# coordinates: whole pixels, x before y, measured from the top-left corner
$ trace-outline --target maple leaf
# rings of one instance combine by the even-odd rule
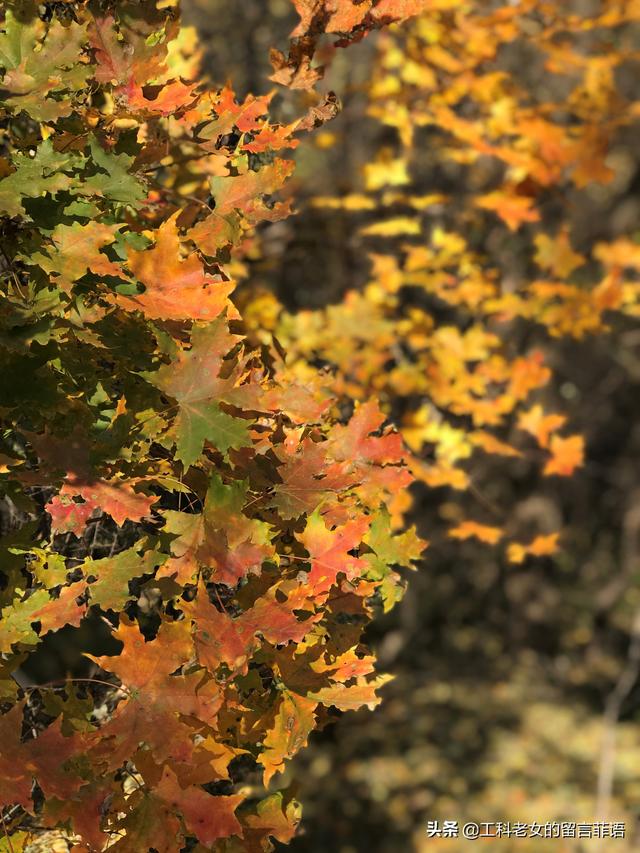
[[[564,425],[566,421],[566,416],[558,414],[545,414],[541,405],[537,404],[527,411],[520,413],[517,424],[518,428],[528,432],[535,437],[541,447],[548,448],[551,434]]]
[[[76,833],[95,849],[101,849],[105,842],[105,835],[102,831],[101,826],[104,814],[107,812],[112,794],[112,789],[109,781],[97,780],[81,787],[78,791],[74,793],[73,798],[63,801],[52,799],[45,802],[43,811],[44,824],[57,826],[70,820]]]
[[[325,497],[350,482],[341,467],[332,466],[327,459],[328,448],[307,438],[297,445],[293,443],[279,454],[283,464],[277,469],[282,482],[274,486],[275,495],[270,504],[278,509],[286,519],[294,518],[304,513],[313,512]]]
[[[248,667],[248,659],[256,644],[255,633],[249,629],[241,618],[234,619],[226,613],[215,608],[208,600],[205,592],[198,595],[194,601],[184,606],[185,612],[193,621],[195,626],[194,640],[199,662],[213,674],[223,662],[231,671],[246,674]]]
[[[383,21],[387,23],[411,17],[430,8],[430,0],[376,0],[345,0],[341,2],[334,0],[292,0],[301,21],[291,35],[298,37],[310,32],[320,24],[325,31],[331,33],[349,33],[364,23],[369,15],[376,22]]]
[[[95,658],[96,662],[116,675],[120,680],[138,699],[143,694],[151,700],[158,701],[162,699],[162,687],[173,672],[190,659],[192,646],[187,626],[181,623],[164,623],[160,631],[167,639],[167,644],[151,641],[147,642],[136,624],[123,622],[114,633],[114,637],[124,645],[118,656]]]
[[[269,642],[274,644],[299,643],[322,617],[321,611],[303,620],[296,615],[296,610],[310,610],[313,606],[304,586],[298,586],[283,602],[281,597],[286,596],[284,584],[273,587],[242,615],[242,623],[255,633],[259,633]]]
[[[252,829],[264,831],[270,836],[283,843],[289,842],[294,836],[300,821],[300,805],[293,799],[284,806],[282,792],[277,792],[260,801],[256,807],[257,815],[246,815],[245,820],[246,825]]]
[[[242,794],[223,796],[211,796],[196,786],[181,787],[175,773],[165,765],[160,781],[155,787],[156,796],[181,816],[189,833],[195,835],[203,845],[210,846],[219,839],[242,834],[242,828],[235,815],[235,810],[246,797]]]
[[[46,798],[56,798],[62,800],[72,799],[85,783],[78,771],[77,756],[84,746],[82,734],[75,732],[68,736],[63,733],[62,720],[58,718],[35,738],[25,743],[26,750],[25,763],[30,768]]]
[[[60,191],[71,189],[79,181],[72,176],[75,168],[83,162],[73,153],[62,153],[55,151],[51,139],[46,139],[38,146],[33,157],[23,154],[15,155],[11,163],[16,170],[0,181],[0,208],[10,216],[26,216],[26,211],[22,202],[24,198],[37,198],[46,193],[54,196]]]
[[[294,169],[294,161],[278,159],[273,163],[263,167],[258,171],[248,171],[241,175],[224,177],[214,176],[209,181],[212,193],[215,199],[215,212],[221,217],[238,210],[250,223],[254,224],[262,219],[273,219],[275,213],[268,209],[260,199],[262,196],[271,194],[281,188]]]
[[[77,223],[70,225],[58,224],[50,236],[53,246],[51,250],[46,247],[46,255],[39,253],[32,255],[29,263],[36,263],[47,272],[55,276],[55,283],[68,293],[75,282],[89,272],[99,276],[109,276],[125,279],[126,275],[120,265],[111,260],[99,250],[113,243],[116,234],[121,226],[104,224],[96,222],[90,222],[84,226]]]
[[[241,234],[240,221],[239,215],[235,211],[222,216],[216,210],[199,222],[187,232],[186,237],[194,242],[203,254],[213,257],[221,249],[236,242]]]
[[[448,534],[451,538],[462,540],[473,538],[477,539],[488,544],[496,544],[504,535],[502,529],[497,527],[481,524],[472,520],[468,520],[462,522],[455,527],[449,529]]]
[[[547,383],[551,375],[549,368],[545,366],[543,353],[534,351],[528,355],[515,359],[510,368],[511,374],[508,391],[516,400],[525,400],[531,391]]]
[[[287,125],[276,126],[264,124],[259,131],[250,142],[245,142],[242,146],[243,150],[256,154],[271,150],[280,150],[286,148],[294,149],[298,147],[299,141],[290,136],[298,126],[298,121]]]
[[[263,778],[266,787],[275,773],[282,772],[285,760],[292,758],[307,742],[309,734],[315,726],[315,719],[314,712],[318,704],[318,700],[303,697],[286,690],[282,694],[274,719],[273,726],[269,728],[263,742],[263,750],[258,759],[265,769]]]
[[[221,743],[217,738],[203,731],[197,746],[190,756],[188,763],[175,763],[173,767],[180,782],[181,786],[210,783],[214,781],[229,780],[229,766],[231,761],[240,755],[247,754],[243,748],[236,748],[226,743]]]
[[[86,28],[74,22],[65,27],[55,19],[46,29],[42,21],[36,19],[28,24],[18,19],[8,9],[4,22],[5,31],[0,36],[0,64],[5,70],[2,86],[11,95],[3,99],[6,107],[28,112],[34,120],[49,121],[72,114],[71,98],[49,98],[50,94],[82,89],[89,75],[89,66],[81,60],[82,49],[87,37]]]
[[[219,611],[207,600],[206,593],[198,596],[195,601],[184,605],[185,612],[192,620],[195,626],[194,641],[200,662],[213,673],[224,662],[232,672],[246,673],[248,660],[260,644],[257,635],[263,636],[268,642],[278,645],[290,642],[300,642],[320,616],[312,617],[302,621],[293,612],[303,606],[309,607],[305,595],[301,602],[294,596],[287,600],[281,587],[277,587],[266,595],[258,599],[253,606],[237,617],[232,617],[224,611]],[[280,599],[276,598],[276,594],[280,594]]]
[[[31,625],[38,621],[33,612],[49,603],[50,597],[47,591],[43,589],[37,589],[24,599],[15,602],[11,605],[3,607],[0,629],[0,651],[9,653],[13,644],[20,643],[27,645],[36,645],[40,638]]]
[[[134,296],[116,295],[114,300],[128,310],[140,310],[150,319],[182,319],[211,320],[219,316],[226,308],[230,308],[228,297],[234,286],[232,282],[218,280],[204,272],[202,264],[196,255],[192,253],[186,260],[180,257],[180,240],[176,221],[179,214],[175,214],[162,224],[156,233],[156,241],[153,248],[141,251],[130,249],[127,258],[127,264],[135,276],[145,287],[145,292]]]
[[[331,400],[319,399],[315,393],[312,385],[308,385],[298,382],[286,373],[279,373],[278,378],[278,384],[265,387],[262,396],[262,404],[266,410],[275,413],[283,413],[295,424],[303,424],[321,422],[331,404]]]
[[[354,649],[351,649],[338,657],[327,662],[323,658],[311,664],[311,668],[316,672],[329,674],[332,681],[343,682],[353,678],[359,678],[370,674],[374,670],[376,658],[372,656],[357,657]]]
[[[21,740],[23,713],[23,703],[18,703],[7,712],[0,716],[0,736],[3,746],[0,756],[0,803],[2,807],[13,804],[21,805],[26,811],[31,811],[33,807],[31,798],[32,782],[32,770],[26,766],[24,750]]]
[[[222,702],[219,690],[213,682],[203,682],[202,671],[182,675],[180,668],[194,658],[194,649],[188,622],[184,620],[179,622],[163,622],[155,640],[146,642],[136,625],[122,621],[113,636],[124,644],[120,655],[105,657],[88,656],[106,670],[114,673],[122,683],[127,699],[120,703],[115,714],[103,727],[92,747],[96,752],[96,761],[104,761],[108,767],[116,767],[137,749],[141,742],[148,744],[155,759],[160,762],[170,759],[187,763],[192,759],[194,746],[191,737],[194,730],[182,720],[187,717],[200,721],[201,726],[211,724],[215,719]]]
[[[344,573],[348,579],[352,579],[361,573],[363,566],[360,560],[349,553],[360,545],[370,525],[370,519],[365,516],[352,520],[342,527],[335,530],[328,530],[323,518],[317,510],[309,517],[304,531],[298,537],[310,555],[311,568],[305,581],[310,586],[310,593],[316,601],[322,601],[327,595],[339,573]]]
[[[554,237],[544,234],[538,234],[534,239],[536,250],[535,258],[536,262],[543,270],[548,271],[560,278],[568,278],[574,270],[581,266],[585,261],[584,257],[573,250],[566,228]]]
[[[118,35],[113,14],[108,16],[95,18],[89,31],[91,44],[95,52],[96,66],[94,72],[95,79],[99,83],[123,83],[129,78],[131,71],[131,53],[126,51],[126,44],[118,39]]]
[[[523,223],[539,221],[540,215],[533,207],[533,199],[526,196],[517,195],[512,191],[495,191],[476,198],[477,206],[494,212],[503,219],[512,232],[518,230]]]
[[[65,533],[69,532],[79,534],[84,530],[87,522],[92,516],[95,510],[95,505],[90,502],[75,502],[74,500],[56,495],[48,503],[46,507],[51,517],[52,530],[57,533]]]
[[[297,27],[290,33],[294,37],[298,37],[308,33],[315,18],[319,16],[324,10],[325,0],[291,0],[300,19]]]
[[[394,677],[386,675],[381,675],[372,680],[359,677],[353,685],[336,684],[309,694],[309,698],[328,706],[334,706],[342,711],[355,710],[365,706],[372,710],[381,702],[381,698],[375,692]]]
[[[259,573],[264,561],[275,558],[275,551],[270,538],[270,527],[265,523],[249,517],[242,511],[248,502],[248,482],[235,480],[226,486],[215,473],[211,478],[202,513],[181,513],[173,511],[164,511],[166,532],[178,535],[170,547],[175,559],[169,562],[162,573],[170,575],[177,567],[181,581],[187,582],[195,576],[200,566],[213,568],[215,580],[233,586],[250,572]]]
[[[564,437],[555,435],[551,438],[549,449],[552,455],[545,465],[542,473],[546,476],[556,475],[561,476],[569,476],[584,463],[584,438],[579,435]]]
[[[379,464],[396,463],[403,460],[402,436],[388,429],[380,436],[372,436],[382,425],[386,418],[375,400],[358,405],[347,426],[336,425],[332,431],[330,438],[331,455],[339,461],[364,462]]]
[[[244,369],[242,360],[233,368],[231,362],[225,363],[224,359],[241,339],[230,333],[226,321],[221,319],[205,326],[194,326],[189,350],[181,349],[171,364],[162,367],[154,373],[144,373],[144,377],[167,395],[177,401],[178,413],[174,421],[174,431],[176,438],[176,455],[186,468],[195,462],[201,454],[205,441],[209,441],[223,454],[230,448],[238,448],[250,445],[249,426],[251,422],[228,414],[219,407],[221,402],[238,408],[259,409],[259,386],[242,382]]]
[[[137,521],[150,514],[150,508],[158,499],[154,496],[149,497],[133,491],[132,483],[120,480],[104,481],[94,481],[75,474],[71,470],[68,475],[68,479],[59,492],[46,507],[51,512],[54,529],[60,521],[63,529],[70,530],[77,534],[81,533],[87,518],[99,509],[111,516],[120,527],[128,518]],[[82,497],[84,504],[77,504],[71,500],[76,497]]]
[[[38,609],[32,612],[32,620],[40,622],[42,635],[68,625],[78,627],[86,614],[86,605],[78,605],[77,599],[84,592],[85,586],[83,582],[79,581],[68,586],[63,586],[58,597],[52,599]]]
[[[89,146],[93,165],[97,167],[96,173],[83,181],[81,190],[83,194],[95,195],[113,202],[138,207],[147,194],[146,187],[138,177],[131,172],[134,162],[134,157],[125,153],[118,154],[104,150],[98,141],[92,137]]]
[[[272,48],[270,52],[270,62],[274,72],[268,79],[294,90],[311,90],[324,75],[324,68],[320,66],[312,66],[312,60],[315,49],[315,40],[311,37],[303,36],[292,43],[287,56],[282,51]]]
[[[229,85],[225,85],[218,93],[214,103],[217,118],[203,127],[200,132],[200,137],[209,140],[215,139],[230,132],[235,125],[241,133],[251,132],[264,126],[259,119],[268,113],[269,105],[273,97],[272,93],[256,97],[249,94],[241,104],[236,102],[235,94]]]
[[[330,15],[325,25],[326,32],[341,33],[349,33],[362,23],[373,5],[373,0],[348,0],[348,2],[340,3],[329,3],[325,4],[326,8],[330,11]]]
[[[154,569],[167,559],[167,555],[151,550],[142,550],[144,542],[113,556],[100,559],[88,559],[80,566],[87,581],[91,604],[96,604],[104,609],[120,610],[132,596],[129,590],[129,581],[153,573]]]
[[[174,115],[179,111],[188,109],[198,96],[197,87],[178,80],[164,85],[152,100],[147,98],[140,87],[135,87],[129,92],[127,102],[130,110],[137,111],[148,114],[158,113],[164,116]]]
[[[640,246],[636,243],[627,239],[621,238],[608,243],[598,243],[594,248],[593,253],[594,257],[607,267],[612,268],[620,267],[640,270]]]
[[[549,556],[555,554],[558,549],[559,532],[549,534],[536,536],[529,544],[525,544],[514,542],[509,544],[507,548],[507,555],[509,562],[516,564],[522,564],[527,556]]]
[[[22,743],[21,738],[23,704],[18,702],[8,713],[0,716],[0,731],[2,735],[3,749],[0,758],[0,800],[5,804],[21,804],[28,812],[33,813],[34,807],[31,801],[32,781],[37,781],[46,798],[72,799],[84,783],[74,769],[74,756],[80,746],[80,737],[76,734],[67,737],[62,734],[60,719],[56,720],[35,737]]]
[[[131,793],[127,800],[127,811],[114,827],[123,834],[111,846],[119,853],[135,853],[146,848],[151,848],[161,853],[173,853],[176,847],[181,826],[180,822],[174,811],[162,800],[145,790],[138,790]],[[79,831],[77,823],[75,828]]]
[[[363,554],[363,561],[369,565],[365,577],[375,580],[379,586],[386,613],[400,598],[403,592],[399,575],[391,568],[395,566],[412,567],[412,564],[420,558],[428,543],[418,537],[414,527],[399,535],[393,535],[390,513],[386,507],[382,507],[373,520],[369,533],[365,535],[364,540],[371,550],[372,554]]]

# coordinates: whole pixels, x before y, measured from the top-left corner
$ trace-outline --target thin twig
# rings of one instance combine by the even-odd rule
[[[640,674],[640,607],[635,613],[632,625],[626,664],[613,689],[607,698],[603,718],[603,731],[601,744],[597,788],[596,813],[599,819],[604,820],[609,812],[614,781],[616,752],[617,726],[623,704],[636,683]]]
[[[68,683],[92,683],[109,687],[116,690],[121,690],[131,696],[131,691],[124,685],[117,685],[105,680],[92,678],[74,677],[70,677],[56,682],[52,682],[41,685],[35,685],[31,687],[24,688],[25,690],[32,691],[44,689],[54,689],[62,687]]]
[[[469,481],[469,490],[476,499],[496,517],[501,517],[503,514],[497,506],[490,499],[486,497],[471,478]]]
[[[222,609],[222,611],[228,614],[228,612],[220,596],[218,591],[217,586],[214,585],[214,589],[218,602],[220,605]]]

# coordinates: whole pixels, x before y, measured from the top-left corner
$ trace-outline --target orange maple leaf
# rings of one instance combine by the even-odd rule
[[[525,222],[537,222],[540,217],[538,211],[533,208],[533,199],[526,196],[521,196],[503,191],[495,191],[478,197],[474,200],[477,206],[494,212],[503,220],[510,230],[515,231]]]
[[[543,408],[540,404],[537,404],[529,410],[521,413],[518,418],[517,424],[518,428],[529,433],[535,437],[541,447],[548,448],[551,433],[562,427],[566,421],[566,416],[558,414],[545,414]]]
[[[496,544],[503,536],[503,532],[500,528],[479,523],[472,520],[468,520],[461,523],[457,526],[449,529],[448,534],[450,537],[461,540],[466,540],[470,538],[475,538],[488,544]]]
[[[507,548],[507,557],[510,563],[521,564],[528,556],[548,556],[554,554],[558,548],[559,531],[550,534],[537,536],[528,544],[514,542],[509,544]]]
[[[571,476],[576,468],[581,466],[584,461],[584,438],[578,434],[564,438],[559,436],[553,436],[550,443],[551,458],[547,462],[543,471],[543,475]]]
[[[178,211],[160,226],[157,232],[155,245],[150,249],[141,251],[129,250],[127,264],[138,280],[145,286],[145,291],[134,296],[114,295],[112,299],[127,310],[141,310],[149,319],[174,320],[187,319],[211,320],[219,316],[226,308],[232,317],[237,317],[237,312],[227,298],[234,288],[233,281],[223,281],[205,273],[201,262],[195,253],[183,260],[180,253],[181,246],[177,225]]]

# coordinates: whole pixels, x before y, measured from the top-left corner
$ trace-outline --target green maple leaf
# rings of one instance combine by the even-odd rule
[[[11,651],[11,646],[16,643],[23,643],[29,645],[36,645],[39,641],[39,637],[32,627],[32,623],[38,621],[34,614],[39,609],[49,603],[50,599],[48,591],[40,588],[27,598],[17,602],[13,605],[3,608],[0,632],[0,651],[7,653]]]
[[[399,535],[393,535],[390,516],[387,508],[383,507],[374,519],[369,532],[363,539],[373,552],[363,555],[363,559],[369,566],[365,576],[380,582],[379,590],[382,597],[385,612],[389,611],[402,597],[404,590],[403,582],[397,573],[393,570],[393,566],[413,567],[412,563],[419,559],[426,546],[425,542],[418,537],[414,527]]]
[[[125,154],[116,154],[105,151],[94,137],[90,143],[90,148],[92,160],[99,167],[100,171],[86,180],[86,188],[94,194],[112,201],[135,206],[146,196],[146,188],[130,170],[134,160],[132,156]],[[87,195],[86,190],[82,195]]]
[[[47,193],[53,195],[60,191],[69,190],[80,186],[79,180],[73,173],[84,164],[84,158],[74,153],[61,153],[54,150],[51,140],[45,140],[38,147],[33,158],[27,154],[17,154],[12,161],[16,171],[0,181],[0,210],[10,216],[25,215],[26,211],[22,203],[23,198],[37,198]]]
[[[222,453],[251,444],[248,421],[228,414],[220,408],[220,401],[239,407],[254,408],[258,405],[255,386],[238,384],[243,369],[238,365],[228,376],[221,376],[224,356],[234,348],[238,339],[229,332],[225,321],[221,320],[194,329],[191,349],[179,352],[175,360],[154,373],[143,373],[144,378],[178,402],[178,413],[175,419],[172,432],[175,437],[177,458],[188,468],[201,454],[205,441],[209,441]]]
[[[2,85],[11,95],[4,100],[5,106],[27,111],[32,118],[41,121],[48,121],[70,115],[73,110],[71,99],[53,99],[47,95],[81,90],[85,85],[90,72],[90,65],[80,62],[82,49],[87,40],[86,28],[74,22],[65,27],[56,20],[46,29],[43,22],[37,19],[27,24],[20,23],[8,10],[5,21],[5,32],[0,35],[0,66],[4,67],[5,73]]]
[[[14,602],[16,588],[23,587],[24,581],[22,573],[25,563],[25,554],[32,552],[23,546],[33,538],[37,530],[37,523],[32,521],[20,528],[5,534],[2,538],[2,572],[4,576],[4,587],[0,593],[0,608],[10,607]],[[33,506],[27,499],[26,504],[22,508],[29,512],[33,511]],[[8,492],[12,499],[17,490],[15,488]],[[23,501],[25,496],[22,493]]]
[[[111,245],[120,226],[91,221],[85,225],[76,222],[72,225],[58,224],[52,232],[49,241],[43,247],[43,252],[33,253],[23,259],[31,265],[36,264],[48,273],[56,276],[56,284],[69,293],[75,282],[89,272],[99,276],[108,276],[122,278],[126,277],[121,267],[106,256],[101,249]]]
[[[5,20],[5,30],[0,35],[0,65],[7,70],[18,68],[25,57],[30,56],[37,41],[36,29],[38,25],[34,23],[30,25],[24,25],[17,21],[12,12],[7,10]]]
[[[47,589],[51,589],[56,586],[66,584],[68,570],[64,556],[58,553],[39,548],[32,548],[26,549],[17,547],[9,549],[13,555],[30,555],[29,571],[33,573],[38,582],[44,584]]]
[[[96,560],[88,559],[81,567],[87,577],[95,576],[96,580],[88,585],[92,604],[98,604],[104,609],[120,610],[132,596],[129,590],[129,582],[133,579],[151,573],[156,566],[164,562],[169,556],[155,551],[140,553],[141,543],[114,556]]]
[[[369,532],[363,539],[375,553],[375,557],[369,554],[363,557],[370,564],[372,573],[378,571],[383,575],[385,571],[382,567],[388,567],[393,565],[408,566],[419,559],[426,546],[425,542],[419,538],[414,527],[399,535],[393,535],[390,514],[384,506],[378,513],[371,525]]]
[[[202,451],[205,440],[209,441],[221,452],[226,454],[229,449],[247,446],[251,444],[247,422],[223,412],[215,402],[202,404],[199,408],[183,409],[178,430],[177,451],[177,456],[187,468],[196,461]]]

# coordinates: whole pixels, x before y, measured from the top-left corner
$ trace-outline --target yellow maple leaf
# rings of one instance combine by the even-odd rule
[[[555,532],[550,534],[536,536],[530,543],[526,544],[514,542],[509,544],[507,548],[507,557],[510,563],[518,564],[523,563],[527,556],[549,556],[557,552],[558,546],[559,532]]]
[[[538,234],[534,241],[536,246],[535,261],[543,270],[551,272],[553,276],[561,278],[568,278],[574,270],[584,264],[585,260],[584,256],[573,250],[567,230],[563,229],[556,235]]]
[[[475,538],[487,544],[495,545],[503,537],[503,533],[502,529],[494,526],[485,525],[471,520],[466,520],[455,527],[449,529],[448,534],[450,537],[460,540],[466,540],[470,538]]]

